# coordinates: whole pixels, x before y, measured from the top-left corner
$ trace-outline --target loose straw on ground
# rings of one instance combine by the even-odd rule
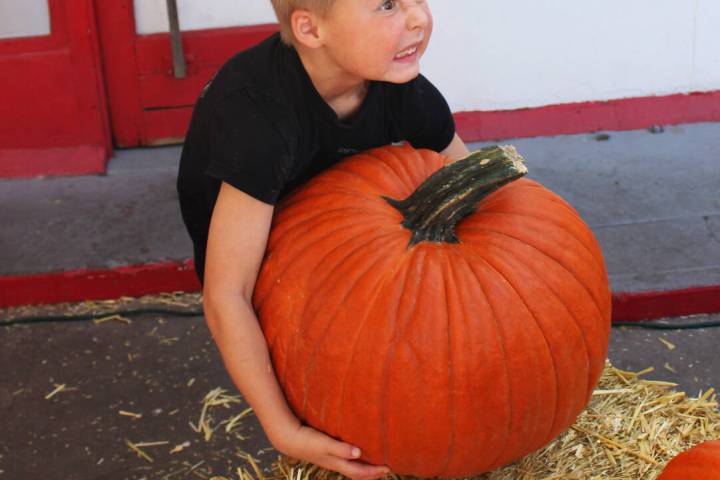
[[[662,343],[670,350],[674,350],[676,347],[675,345],[662,337],[658,337],[658,340]]]
[[[720,416],[712,389],[699,398],[690,398],[685,393],[670,390],[677,385],[669,382],[642,380],[638,376],[651,370],[635,373],[617,369],[608,364],[587,408],[579,417],[573,427],[543,449],[509,466],[487,475],[486,480],[521,480],[559,478],[632,480],[656,478],[668,460],[682,451],[704,440],[720,438]]]
[[[130,417],[134,419],[138,419],[142,418],[142,414],[127,411],[123,410],[119,410],[118,413],[119,415],[124,416]]]
[[[491,480],[654,480],[672,457],[692,446],[706,440],[720,438],[720,414],[713,388],[696,398],[689,397],[683,392],[673,391],[674,383],[639,379],[640,375],[653,370],[649,368],[641,372],[629,372],[616,369],[608,363],[589,405],[576,421],[573,426],[544,448],[504,468],[474,478]],[[338,478],[337,474],[307,463],[281,456],[273,465],[271,474],[265,475],[264,480],[333,480]],[[240,480],[253,480],[261,476],[239,467],[237,475]],[[411,478],[392,475],[394,479]]]
[[[477,478],[487,480],[605,480],[654,480],[670,458],[702,441],[720,438],[720,419],[714,390],[710,389],[695,398],[670,390],[677,385],[668,382],[641,380],[640,376],[654,369],[650,368],[640,372],[625,372],[608,364],[589,404],[573,426],[544,448],[504,468]],[[0,310],[0,316],[9,319],[25,316],[61,312],[65,314],[93,313],[99,317],[112,317],[119,308],[141,305],[162,305],[183,308],[198,308],[202,301],[200,294],[173,293],[146,297],[45,306],[14,307]],[[239,467],[231,480],[328,480],[338,478],[338,474],[282,456],[272,467],[272,472],[264,475],[253,458],[246,454],[238,454],[249,465],[249,469]],[[225,432],[244,439],[237,431],[242,419],[250,413],[250,408],[215,424],[209,409],[216,407],[230,408],[230,404],[241,403],[240,397],[228,395],[224,390],[215,389],[205,397],[198,425],[190,425],[208,441],[223,424]],[[155,442],[134,443],[127,441],[128,448],[152,463],[152,458],[141,448],[152,446]],[[44,397],[48,400],[61,393],[76,389],[62,384],[54,384],[55,389]],[[661,342],[671,351],[676,346],[662,337]],[[669,371],[673,367],[669,363],[663,367]],[[181,449],[177,445],[173,450],[178,453]],[[192,473],[199,472],[195,464]],[[219,480],[227,477],[213,477]]]
[[[74,390],[78,390],[77,389],[76,387],[68,387],[64,384],[54,384],[55,388],[44,397],[45,400],[48,400],[54,396],[60,393]]]
[[[93,321],[94,324],[100,324],[111,321],[117,321],[122,322],[127,324],[131,324],[132,322],[131,320],[125,317],[115,314],[117,315],[111,315],[95,319]]]
[[[139,456],[152,463],[154,459],[144,451],[143,452],[142,448],[146,447],[150,447],[166,445],[170,443],[167,441],[143,442],[135,443],[125,439],[126,445]]]
[[[77,303],[65,303],[49,305],[27,305],[16,307],[0,308],[0,322],[25,317],[51,315],[67,316],[91,314],[98,316],[93,321],[96,325],[114,321],[130,324],[131,320],[116,313],[124,309],[147,308],[168,308],[172,310],[185,311],[189,309],[198,310],[202,309],[202,297],[200,293],[173,292],[134,298],[130,297],[122,297],[118,299],[106,300],[96,300]]]
[[[221,421],[217,425],[213,425],[213,417],[208,413],[211,408],[220,406],[226,408],[230,408],[230,405],[242,403],[240,396],[227,394],[226,390],[220,388],[216,388],[208,393],[204,398],[200,416],[197,424],[190,423],[191,428],[198,433],[203,433],[205,441],[210,441],[215,430],[221,426],[226,425],[225,431],[229,434],[241,419],[253,411],[249,407],[239,414]],[[241,440],[245,438],[238,435]]]

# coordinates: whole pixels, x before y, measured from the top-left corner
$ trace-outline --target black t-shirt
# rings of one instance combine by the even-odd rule
[[[370,81],[363,104],[352,116],[341,120],[315,89],[296,51],[281,42],[277,33],[257,45],[232,57],[205,87],[196,103],[181,156],[177,186],[183,219],[194,244],[196,269],[202,283],[209,222],[221,183],[225,182],[263,202],[274,205],[284,194],[344,157],[360,151],[406,140],[415,147],[442,151],[448,146],[455,133],[454,121],[446,101],[434,86],[422,75],[405,84]]]

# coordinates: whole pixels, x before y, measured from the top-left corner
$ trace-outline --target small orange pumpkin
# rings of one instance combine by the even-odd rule
[[[353,156],[319,175],[286,198],[276,210],[267,251],[255,289],[254,304],[268,343],[276,374],[292,409],[302,421],[335,437],[360,446],[365,462],[388,465],[395,473],[420,476],[469,476],[498,468],[540,448],[570,426],[585,407],[604,367],[610,329],[610,294],[605,266],[597,240],[576,211],[558,196],[532,180],[518,179],[526,170],[513,147],[487,147],[456,163],[435,152],[404,147],[379,148]]]
[[[720,440],[714,440],[701,443],[679,454],[669,461],[658,480],[720,480]]]

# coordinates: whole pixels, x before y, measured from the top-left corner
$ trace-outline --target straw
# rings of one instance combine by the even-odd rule
[[[109,315],[107,316],[95,319],[93,321],[94,324],[100,324],[111,321],[117,321],[122,322],[128,324],[132,324],[131,320],[127,318],[120,315]]]
[[[142,414],[127,411],[123,410],[119,410],[118,413],[119,415],[124,416],[132,417],[134,419],[138,419],[142,418]]]
[[[133,298],[135,297],[122,297],[118,299],[106,300],[97,300],[74,303],[64,303],[48,305],[27,305],[15,307],[0,308],[0,322],[33,316],[41,316],[52,315],[67,316],[93,314],[99,317],[92,321],[96,324],[100,324],[112,321],[117,321],[129,324],[131,320],[116,314],[121,310],[140,308],[170,308],[178,311],[197,310],[202,309],[202,295],[198,293],[172,292]]]
[[[55,388],[44,397],[45,400],[48,400],[54,396],[60,393],[68,391],[77,390],[77,388],[75,387],[67,387],[66,384],[54,384]]]
[[[210,441],[215,430],[224,424],[232,424],[233,427],[239,420],[234,417],[231,417],[213,426],[213,418],[208,411],[212,408],[220,406],[228,409],[233,404],[237,404],[242,403],[240,396],[227,394],[226,390],[220,388],[216,388],[208,393],[204,398],[199,419],[197,424],[189,423],[192,429],[198,433],[202,433],[206,442]],[[236,417],[244,417],[252,409],[247,409]],[[229,433],[232,427],[225,430]]]
[[[153,458],[141,449],[147,447],[151,447],[165,445],[169,444],[169,441],[142,442],[134,443],[127,439],[125,439],[126,445],[139,456],[143,458],[149,462],[154,462]]]
[[[617,369],[608,363],[587,407],[572,426],[544,448],[496,471],[472,478],[487,480],[639,480],[654,480],[670,458],[705,440],[720,439],[720,414],[714,389],[709,389],[697,398],[671,389],[677,385],[671,382],[644,380],[638,377],[653,370],[651,367],[640,372],[630,372]],[[272,467],[272,474],[264,476],[266,480],[304,480],[308,479],[329,480],[338,478],[336,473],[281,455]],[[390,474],[387,478],[399,479],[412,478]],[[250,479],[248,472],[244,470],[240,480]]]

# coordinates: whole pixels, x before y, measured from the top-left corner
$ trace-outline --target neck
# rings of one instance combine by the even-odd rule
[[[360,77],[353,76],[342,70],[330,61],[321,49],[310,49],[299,45],[295,47],[302,63],[315,88],[328,105],[342,118],[351,114],[361,105],[367,92],[368,81]]]

